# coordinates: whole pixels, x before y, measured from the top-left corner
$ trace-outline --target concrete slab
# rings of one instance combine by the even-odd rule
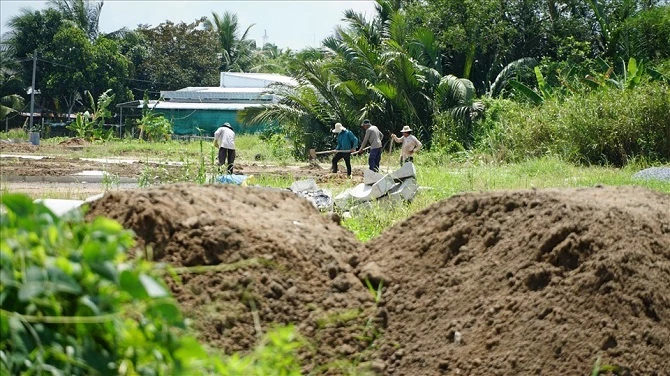
[[[364,184],[369,185],[373,185],[384,177],[384,175],[373,171],[367,168],[364,172]]]
[[[80,160],[85,161],[102,163],[113,164],[131,164],[136,163],[139,161],[137,160],[132,159],[114,158],[79,158]]]
[[[397,180],[403,180],[410,177],[415,177],[416,175],[416,170],[414,164],[411,162],[407,162],[400,168],[392,173],[391,174],[392,177]]]
[[[376,199],[385,195],[386,195],[389,190],[393,187],[395,183],[393,178],[389,175],[385,175],[384,177],[372,185],[370,194],[371,198]]]
[[[388,192],[388,196],[398,199],[402,199],[407,201],[411,201],[415,196],[417,192],[419,187],[415,178],[407,178],[401,182],[397,184]]]
[[[79,208],[85,201],[79,200],[53,199],[38,199],[33,201],[36,203],[42,203],[59,217],[64,215],[67,213]]]
[[[105,177],[100,175],[79,175],[57,176],[27,176],[5,175],[0,175],[0,181],[7,182],[15,182],[38,183],[42,182],[47,183],[102,183]],[[131,184],[139,182],[136,178],[120,177],[114,183]]]
[[[314,179],[304,179],[306,180],[294,181],[288,189],[294,192],[311,191],[316,191],[319,189]]]

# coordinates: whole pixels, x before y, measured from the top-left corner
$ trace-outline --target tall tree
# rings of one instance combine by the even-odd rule
[[[146,43],[146,54],[136,68],[138,77],[149,82],[149,89],[156,92],[163,90],[175,90],[190,86],[216,86],[219,80],[217,68],[218,66],[215,36],[211,31],[201,28],[207,18],[203,17],[192,23],[175,23],[167,21],[155,27],[140,26],[137,31]]]
[[[212,11],[212,18],[205,21],[206,28],[215,32],[217,37],[219,48],[221,55],[220,71],[247,71],[252,66],[253,54],[255,47],[255,41],[247,38],[249,31],[255,24],[250,25],[240,34],[241,29],[236,13],[225,12],[222,16]]]
[[[74,23],[74,25],[84,31],[90,41],[94,41],[97,37],[99,33],[99,20],[104,1],[78,0],[49,0],[49,5],[50,5],[57,10],[68,20]]]

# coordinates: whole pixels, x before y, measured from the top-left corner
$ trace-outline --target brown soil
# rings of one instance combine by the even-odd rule
[[[12,143],[14,142],[0,142],[0,151],[4,153],[35,153],[39,151],[39,147],[26,142]]]
[[[151,246],[155,260],[179,266],[226,265],[228,270],[181,274],[181,283],[168,281],[176,297],[202,339],[228,353],[252,348],[257,342],[257,335],[276,324],[295,324],[300,332],[310,343],[302,354],[304,372],[312,371],[316,365],[328,365],[340,358],[365,360],[374,327],[366,324],[375,314],[375,308],[369,293],[353,272],[361,245],[352,234],[333,220],[320,214],[309,203],[286,191],[221,185],[209,186],[178,184],[145,189],[110,193],[92,204],[88,217],[103,215],[116,219],[137,233],[139,246]],[[319,372],[340,373],[332,368],[324,368]]]
[[[90,145],[90,143],[84,139],[76,137],[75,138],[71,138],[64,140],[59,143],[59,145],[68,146],[83,146]]]
[[[144,169],[146,164],[141,161],[132,164],[124,163],[106,163],[90,161],[86,161],[76,158],[70,158],[58,156],[50,156],[39,160],[22,158],[2,158],[2,174],[16,176],[66,176],[89,170],[99,170],[123,177],[136,177],[140,175]],[[178,171],[180,167],[176,166],[163,166],[165,170]]]
[[[388,314],[388,325],[379,355],[387,364],[385,373],[396,375],[523,375],[536,374],[589,375],[597,357],[601,355],[603,364],[616,364],[638,375],[670,375],[670,196],[638,188],[626,187],[466,194],[435,204],[389,230],[367,245],[361,265],[374,261],[388,280],[382,303]]]

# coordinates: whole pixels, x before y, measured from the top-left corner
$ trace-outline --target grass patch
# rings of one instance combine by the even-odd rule
[[[317,327],[322,329],[330,325],[334,325],[336,326],[344,324],[357,318],[361,315],[362,311],[361,309],[351,309],[343,311],[335,312],[321,317],[316,320]]]
[[[597,184],[612,186],[621,186],[632,185],[645,187],[670,194],[670,183],[656,180],[643,180],[633,179],[633,174],[646,166],[633,163],[621,168],[594,166],[585,167],[577,166],[553,157],[547,157],[511,164],[500,164],[471,161],[463,163],[450,163],[444,166],[422,166],[420,161],[417,167],[417,179],[421,189],[411,203],[387,208],[374,204],[370,209],[343,220],[342,224],[356,235],[359,240],[367,241],[377,236],[387,229],[436,202],[448,198],[457,193],[500,190],[591,187]]]

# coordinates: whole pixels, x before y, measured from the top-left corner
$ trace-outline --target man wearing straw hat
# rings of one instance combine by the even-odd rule
[[[338,167],[337,165],[340,159],[344,159],[348,177],[351,178],[352,172],[351,162],[350,161],[352,152],[356,150],[358,143],[358,138],[350,131],[343,127],[341,123],[336,123],[335,128],[331,131],[337,135],[337,145],[334,151],[336,152],[332,160],[332,167],[331,172],[336,173],[338,172]]]
[[[417,138],[411,134],[412,130],[409,126],[405,125],[400,132],[404,135],[402,137],[398,137],[394,134],[391,135],[392,139],[397,143],[402,143],[400,163],[401,167],[405,162],[413,162],[413,157],[414,153],[418,151],[422,146],[421,142]]]

